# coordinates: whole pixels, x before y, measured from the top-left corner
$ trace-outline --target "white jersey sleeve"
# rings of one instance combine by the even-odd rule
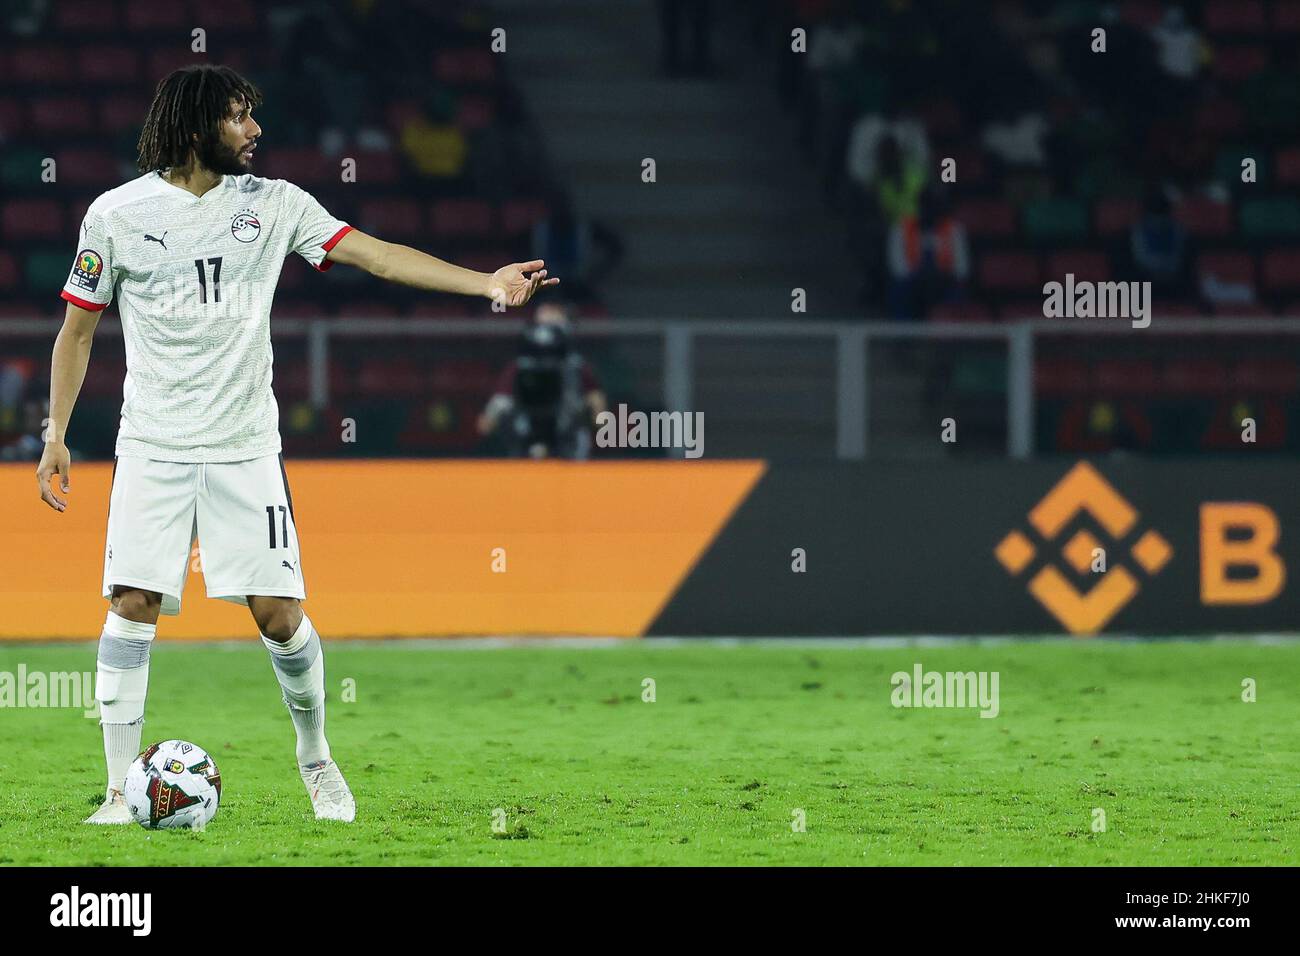
[[[329,214],[314,197],[296,185],[288,184],[285,199],[285,211],[297,224],[289,247],[319,271],[326,271],[334,264],[324,258],[334,246],[353,227]]]
[[[84,309],[98,311],[104,309],[112,299],[114,286],[114,268],[113,245],[106,219],[92,206],[83,219],[78,244],[78,250],[68,277],[61,293],[62,298]]]

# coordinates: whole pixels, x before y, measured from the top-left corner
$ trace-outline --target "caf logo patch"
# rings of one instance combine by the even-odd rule
[[[166,763],[163,769],[168,772],[173,773],[182,773],[185,769],[183,763],[179,760],[173,758]]]
[[[239,212],[232,220],[231,227],[232,234],[239,242],[249,243],[254,241],[260,233],[260,220],[249,210]]]
[[[93,293],[97,288],[103,269],[103,263],[101,255],[92,249],[84,249],[79,252],[70,277],[70,284],[79,289]]]

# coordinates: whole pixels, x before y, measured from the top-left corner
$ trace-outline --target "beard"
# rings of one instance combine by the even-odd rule
[[[237,151],[225,145],[215,135],[200,141],[196,147],[196,155],[200,163],[213,173],[225,175],[241,175],[247,173],[251,164],[251,157],[244,157]]]

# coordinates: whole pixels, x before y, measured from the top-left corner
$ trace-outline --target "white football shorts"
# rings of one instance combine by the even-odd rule
[[[114,467],[107,530],[102,595],[109,599],[115,584],[161,593],[161,614],[178,615],[188,567],[196,557],[210,597],[247,605],[247,595],[283,596],[304,599],[306,595],[291,497],[281,455],[273,455],[231,463],[184,463],[120,457]]]

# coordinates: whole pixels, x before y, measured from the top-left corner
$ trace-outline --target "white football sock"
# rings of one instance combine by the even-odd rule
[[[126,774],[130,764],[139,753],[148,681],[150,648],[156,632],[156,625],[130,621],[109,610],[100,639],[97,657],[96,698],[99,702],[107,771],[107,789],[122,791]]]
[[[331,757],[324,730],[325,716],[325,699],[323,653],[319,638],[305,612],[300,624],[287,643],[278,643],[262,635],[263,642],[270,652],[272,663],[297,733],[297,757],[300,767]]]

